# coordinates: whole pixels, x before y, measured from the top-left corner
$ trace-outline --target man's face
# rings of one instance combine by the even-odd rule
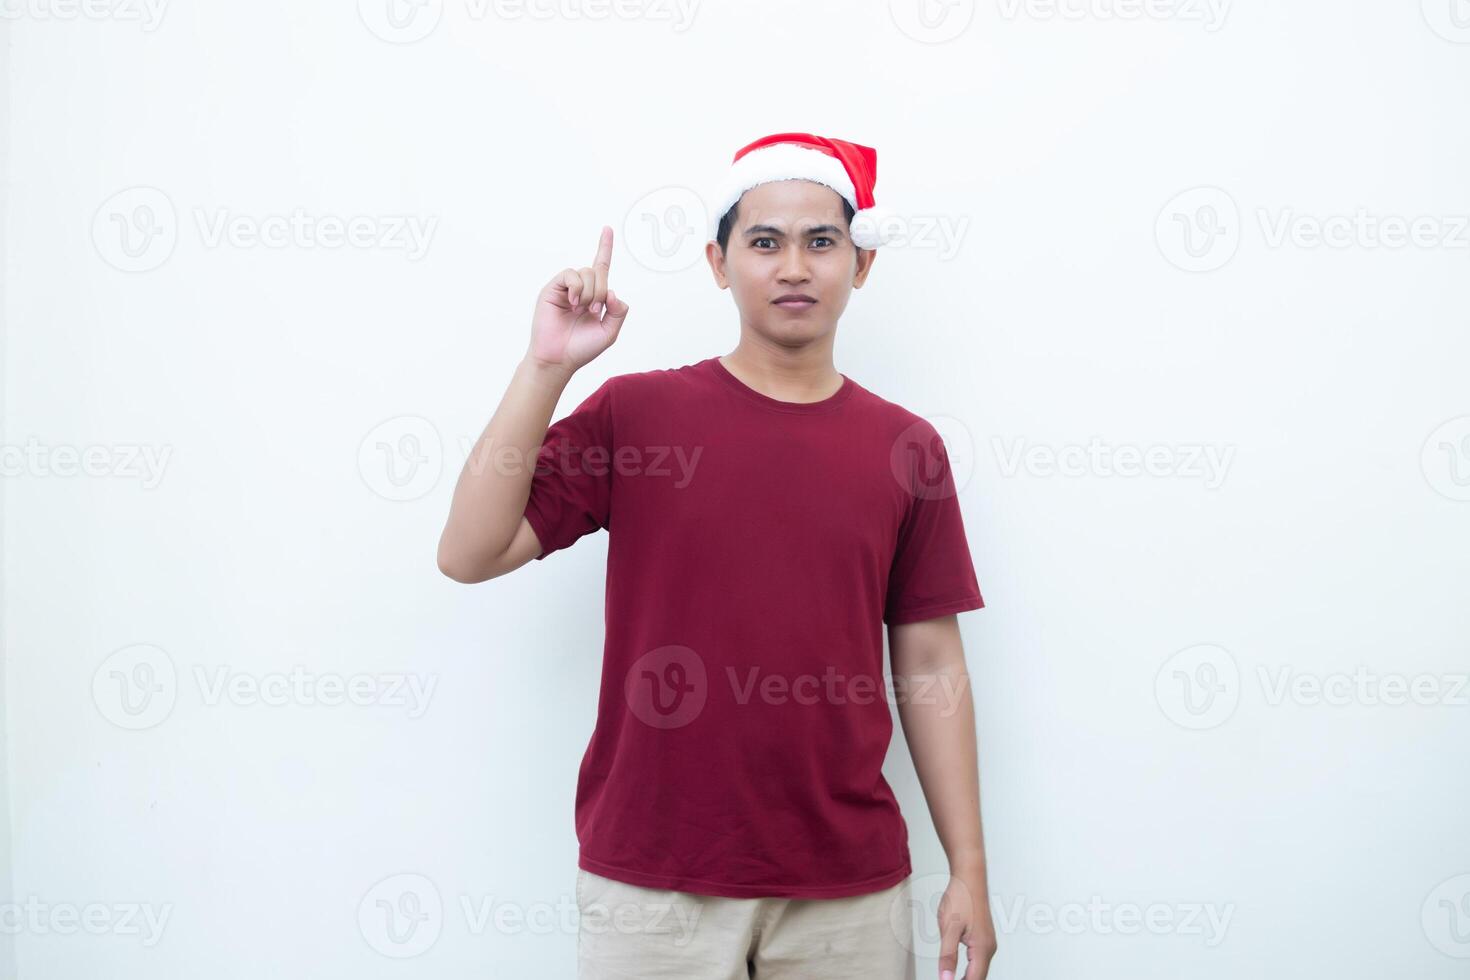
[[[747,190],[740,200],[724,255],[715,241],[707,244],[707,255],[719,287],[730,288],[744,324],[772,342],[790,346],[802,345],[832,332],[853,288],[862,287],[876,252],[856,249],[849,237],[841,196],[829,187],[808,180],[792,179],[767,182]],[[782,296],[805,295],[816,302],[780,303]]]

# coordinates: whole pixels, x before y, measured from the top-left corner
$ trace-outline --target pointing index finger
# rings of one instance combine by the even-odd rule
[[[609,268],[612,253],[613,231],[610,226],[604,226],[601,232],[596,256],[593,263],[593,267]]]

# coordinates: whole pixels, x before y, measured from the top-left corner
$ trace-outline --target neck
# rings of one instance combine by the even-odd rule
[[[830,397],[841,388],[843,380],[833,363],[831,340],[797,349],[783,347],[743,336],[736,348],[720,358],[721,363],[740,380],[760,393],[779,400],[793,402],[814,402]]]

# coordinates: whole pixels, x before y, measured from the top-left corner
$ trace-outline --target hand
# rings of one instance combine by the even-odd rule
[[[937,914],[941,942],[939,964],[941,980],[954,980],[958,962],[958,946],[963,941],[967,952],[967,966],[961,980],[986,980],[990,964],[997,950],[997,941],[986,888],[984,869],[978,871],[952,870],[950,883],[940,901]]]
[[[528,355],[539,365],[565,371],[568,375],[596,357],[615,341],[630,308],[607,286],[613,239],[613,228],[604,225],[592,265],[578,270],[568,268],[557,274],[540,292],[533,317],[532,334]]]

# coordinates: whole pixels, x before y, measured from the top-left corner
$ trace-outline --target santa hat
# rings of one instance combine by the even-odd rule
[[[837,192],[853,207],[855,213],[851,223],[851,239],[859,248],[874,249],[894,238],[890,210],[875,206],[873,190],[876,182],[877,152],[874,148],[842,140],[825,138],[806,133],[778,133],[758,139],[737,151],[716,204],[709,240],[716,241],[720,219],[735,205],[746,190],[763,183],[786,179],[806,179],[825,185]]]

